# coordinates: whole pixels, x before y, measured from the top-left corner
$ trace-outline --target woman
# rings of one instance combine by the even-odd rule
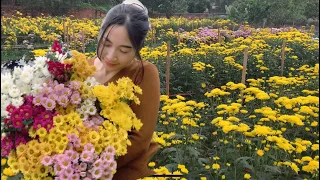
[[[144,41],[150,27],[147,9],[138,1],[127,1],[116,6],[109,10],[102,24],[99,34],[98,39],[97,56],[89,60],[89,64],[93,65],[98,69],[94,76],[97,81],[106,85],[110,82],[114,82],[121,77],[130,77],[134,83],[142,88],[143,94],[138,96],[141,102],[140,106],[133,103],[131,107],[138,118],[142,120],[143,126],[139,131],[134,131],[130,132],[129,137],[132,145],[128,147],[128,153],[117,160],[117,171],[113,179],[120,180],[134,180],[155,174],[152,170],[148,169],[147,164],[152,156],[158,151],[158,145],[151,141],[156,125],[158,114],[160,99],[160,88],[159,75],[156,66],[146,61],[142,61],[139,52],[143,46]]]

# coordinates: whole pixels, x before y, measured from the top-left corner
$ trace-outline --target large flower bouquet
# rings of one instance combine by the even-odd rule
[[[112,179],[117,167],[116,158],[127,154],[127,146],[131,144],[127,133],[133,129],[139,130],[142,124],[130,107],[128,102],[140,103],[136,95],[142,93],[141,89],[128,78],[120,78],[116,84],[110,83],[106,86],[99,84],[93,77],[95,67],[89,65],[84,55],[76,51],[64,52],[58,42],[55,42],[49,53],[42,57],[36,57],[34,61],[20,63],[20,65],[11,70],[2,70],[1,79],[1,103],[2,135],[1,139],[2,175],[34,180],[41,179]]]

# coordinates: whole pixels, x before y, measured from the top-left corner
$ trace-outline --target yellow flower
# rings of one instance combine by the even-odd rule
[[[151,162],[147,165],[150,167],[154,167],[155,166],[155,162]]]
[[[39,137],[43,137],[47,134],[47,130],[45,128],[41,127],[42,128],[39,128],[36,132]]]
[[[4,166],[6,164],[7,160],[3,158],[1,160],[1,166]]]
[[[244,175],[245,180],[246,179],[250,179],[251,177],[251,175],[247,173]]]
[[[257,151],[257,155],[259,156],[263,156],[264,155],[264,151],[260,149]]]
[[[226,177],[227,176],[223,175],[222,174],[221,179],[225,179]]]
[[[220,169],[220,165],[218,164],[213,164],[212,166],[213,167],[211,168],[216,170]]]
[[[7,176],[11,176],[15,175],[13,172],[11,168],[6,168],[3,170],[3,174]]]

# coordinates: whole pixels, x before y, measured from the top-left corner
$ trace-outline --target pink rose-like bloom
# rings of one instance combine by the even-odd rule
[[[49,166],[53,163],[53,159],[49,156],[44,156],[42,159],[41,163],[45,166]]]

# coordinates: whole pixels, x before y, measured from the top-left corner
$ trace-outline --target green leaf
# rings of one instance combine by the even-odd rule
[[[168,148],[164,149],[161,153],[162,154],[174,152],[178,151],[177,150],[177,149],[173,147]]]
[[[23,121],[23,124],[26,125],[31,125],[29,124],[33,123],[33,120],[31,119],[27,119]]]
[[[194,149],[196,148],[188,146],[187,149],[188,149],[191,156],[193,156],[198,157],[200,154],[200,152]]]
[[[281,171],[279,167],[275,166],[263,165],[263,166],[265,169],[265,171],[270,172],[273,174],[281,174]]]
[[[199,158],[198,161],[199,165],[206,164],[210,163],[209,162],[209,160],[204,158]]]
[[[251,170],[251,171],[255,171],[253,169],[253,166],[249,164],[250,163],[246,160],[253,160],[253,158],[251,157],[241,157],[235,160],[235,164],[240,164],[245,168],[247,168]]]

